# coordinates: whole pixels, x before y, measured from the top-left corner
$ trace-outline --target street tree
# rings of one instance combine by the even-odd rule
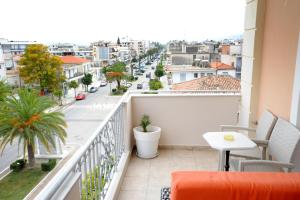
[[[162,64],[163,63],[159,63],[156,67],[155,73],[154,71],[156,77],[159,79],[160,79],[160,77],[164,76],[165,72],[164,68]]]
[[[117,62],[112,65],[104,68],[103,67],[103,71],[102,71],[105,75],[107,80],[112,81],[116,81],[117,83],[117,88],[120,89],[121,85],[121,80],[125,79],[126,77],[125,73],[124,73],[126,69],[126,64],[123,62]]]
[[[22,67],[20,69],[20,75],[23,79],[26,84],[36,85],[40,85],[41,94],[44,94],[46,88],[49,92],[53,92],[56,89],[61,87],[61,83],[65,80],[65,76],[63,75],[63,71],[62,62],[60,58],[49,53],[47,46],[40,44],[31,44],[33,45],[28,45],[23,56],[21,58],[19,63]]]
[[[154,73],[155,73],[155,75],[160,81],[160,77],[164,76],[164,70],[160,68],[157,68]]]
[[[39,96],[35,90],[21,89],[18,92],[18,98],[14,97],[8,98],[3,102],[4,105],[0,107],[0,148],[3,151],[7,144],[11,144],[16,138],[19,142],[19,145],[23,144],[24,159],[26,150],[27,151],[29,166],[31,169],[35,164],[35,140],[36,138],[45,146],[48,151],[55,146],[55,139],[56,135],[63,143],[67,135],[65,130],[66,126],[64,115],[60,112],[47,112],[47,109],[51,108],[55,103],[49,97],[43,96]]]
[[[74,89],[74,92],[76,98],[76,90],[79,86],[80,85],[76,82],[78,81],[73,80],[69,83],[69,87]]]
[[[88,91],[88,86],[92,84],[93,80],[92,82],[92,74],[88,73],[85,73],[83,79],[82,77],[82,82],[85,86],[85,90]]]

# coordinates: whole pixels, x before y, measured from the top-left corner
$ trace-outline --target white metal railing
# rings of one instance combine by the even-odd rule
[[[56,199],[60,189],[66,187],[69,177],[79,173],[80,175],[80,191],[81,199],[104,199],[112,179],[124,150],[124,108],[123,97],[97,129],[85,145],[80,148],[46,186],[38,195],[35,199],[41,200]]]

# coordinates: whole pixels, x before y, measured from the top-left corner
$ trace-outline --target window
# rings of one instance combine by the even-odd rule
[[[194,73],[194,78],[198,78],[198,73]]]
[[[222,75],[226,75],[226,76],[230,74],[227,72],[222,72]]]
[[[205,76],[205,73],[201,73],[201,77]]]
[[[212,76],[214,74],[212,73],[207,73],[208,76]]]
[[[181,82],[186,81],[186,73],[180,73],[180,80]]]

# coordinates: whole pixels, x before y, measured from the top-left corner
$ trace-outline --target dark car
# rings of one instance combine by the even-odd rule
[[[84,93],[80,93],[76,95],[76,100],[84,100],[86,97]]]
[[[137,89],[143,89],[143,84],[137,84]]]
[[[97,88],[95,87],[91,87],[89,90],[90,93],[95,93],[97,90]]]
[[[146,78],[151,78],[151,72],[150,72],[146,74]]]

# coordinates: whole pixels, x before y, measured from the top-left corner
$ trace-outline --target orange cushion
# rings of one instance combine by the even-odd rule
[[[208,172],[191,171],[187,172],[173,172],[172,175],[171,196],[171,200],[219,200],[217,199],[226,200],[255,200],[259,199],[270,200],[300,200],[300,173],[282,173],[260,172]]]

